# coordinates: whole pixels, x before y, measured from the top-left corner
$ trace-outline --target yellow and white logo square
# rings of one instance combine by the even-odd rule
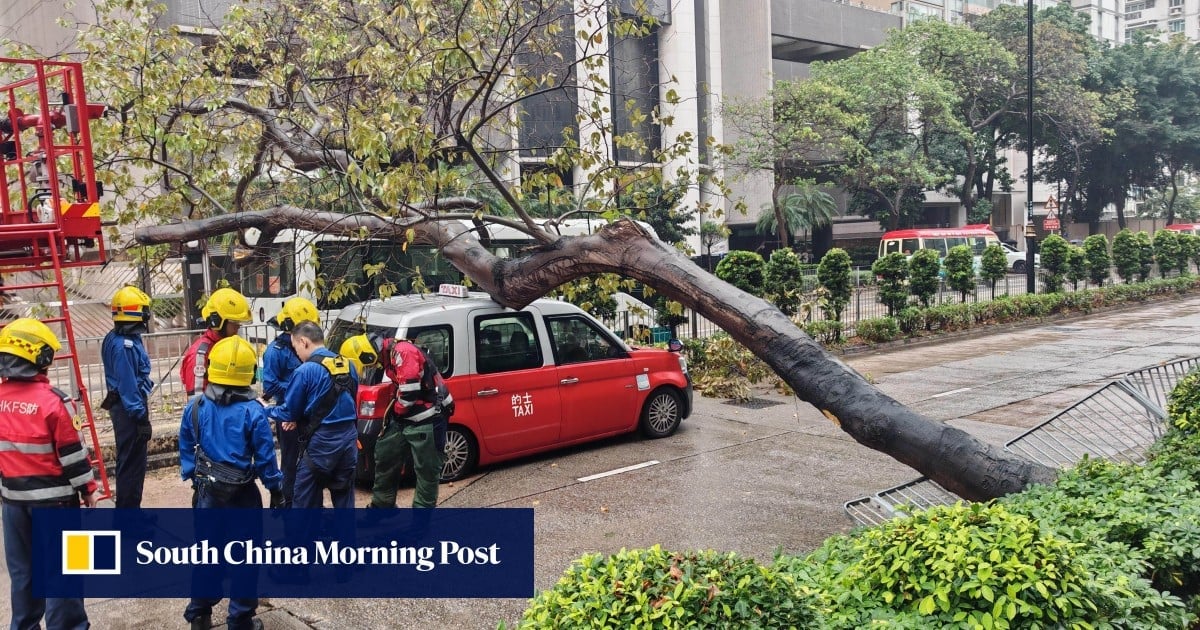
[[[116,530],[83,531],[65,530],[62,534],[62,575],[117,575],[121,573],[120,560],[120,546],[121,532]]]

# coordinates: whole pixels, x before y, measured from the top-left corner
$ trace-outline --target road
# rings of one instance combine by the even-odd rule
[[[738,405],[697,397],[697,410],[673,437],[657,441],[623,438],[500,466],[443,489],[444,507],[514,506],[536,509],[536,588],[551,587],[571,561],[586,552],[609,552],[659,543],[670,549],[707,548],[735,551],[768,561],[778,547],[789,552],[809,551],[828,536],[852,528],[841,507],[844,501],[917,477],[916,473],[886,456],[858,445],[810,406],[772,393],[760,393],[752,403]],[[998,444],[1066,407],[1116,376],[1160,362],[1200,355],[1200,297],[1148,305],[1141,308],[999,333],[850,356],[845,361],[893,397],[934,419],[953,424]],[[268,630],[284,628],[495,628],[498,620],[515,621],[526,600],[375,600],[365,599],[270,600],[262,607]],[[155,628],[182,620],[183,600],[88,601],[93,623],[100,628]],[[188,493],[167,469],[148,482],[148,506],[186,506]],[[580,478],[652,460],[658,464],[589,481]]]

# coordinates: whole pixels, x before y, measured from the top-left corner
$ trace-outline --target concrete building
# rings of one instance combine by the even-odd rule
[[[1190,41],[1200,41],[1200,0],[1126,0],[1124,10],[1125,27],[1124,31],[1126,40],[1134,33],[1141,31],[1164,40],[1176,35],[1183,35]]]

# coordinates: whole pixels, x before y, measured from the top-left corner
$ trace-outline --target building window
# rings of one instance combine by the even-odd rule
[[[576,50],[572,15],[565,5],[559,8],[561,14],[555,19],[562,28],[553,44],[553,52],[531,51],[521,54],[520,61],[530,77],[544,77],[548,83],[543,88],[558,86],[562,87],[531,96],[523,101],[520,112],[519,144],[521,158],[546,158],[569,139],[578,143],[578,133],[576,122],[578,96],[574,66]]]
[[[1169,7],[1184,7],[1184,0],[1169,0]]]
[[[1184,30],[1184,20],[1180,19],[1181,20],[1172,20],[1168,22],[1168,29],[1170,33],[1182,33]]]
[[[627,146],[615,146],[616,160],[627,162],[646,162],[654,160],[653,153],[660,148],[660,127],[654,119],[659,103],[659,63],[658,30],[655,28],[645,35],[619,38],[614,41],[612,51],[613,123],[615,135],[636,134],[645,144],[644,150]]]

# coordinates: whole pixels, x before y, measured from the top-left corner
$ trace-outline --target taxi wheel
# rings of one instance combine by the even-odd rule
[[[442,482],[447,482],[461,479],[473,471],[478,461],[478,446],[476,440],[469,430],[457,425],[451,425],[447,431],[444,465],[441,478]]]
[[[642,434],[649,438],[659,438],[666,437],[674,433],[680,424],[682,417],[682,403],[678,394],[672,388],[661,388],[651,393],[644,405],[641,416],[640,427]]]

